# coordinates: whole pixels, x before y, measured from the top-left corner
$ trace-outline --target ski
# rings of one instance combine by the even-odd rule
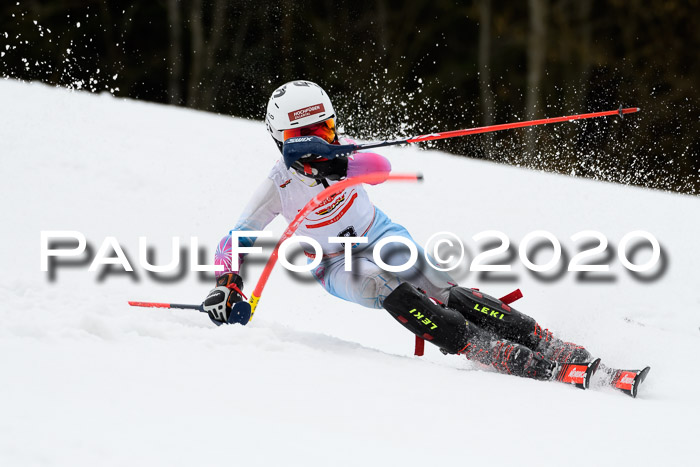
[[[618,390],[636,399],[639,387],[646,378],[651,368],[648,366],[640,370],[627,370],[611,368],[601,365],[603,377],[598,386],[608,386]]]
[[[600,364],[600,357],[591,362],[581,363],[573,363],[563,364],[557,368],[557,370],[553,380],[568,384],[572,384],[581,389],[589,389],[591,378],[598,368]]]

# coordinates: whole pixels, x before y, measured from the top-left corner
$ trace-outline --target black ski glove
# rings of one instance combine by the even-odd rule
[[[296,170],[301,175],[315,180],[326,179],[333,181],[337,181],[347,177],[348,165],[348,160],[347,156],[339,156],[333,159],[327,159],[320,156],[312,155],[307,155],[292,164],[292,168]]]
[[[250,307],[247,302],[243,302],[244,297],[242,293],[243,281],[241,277],[235,273],[227,273],[218,277],[216,283],[216,287],[210,291],[203,304],[203,308],[208,314],[210,318],[215,324],[219,325],[227,323],[232,324],[236,323],[247,324],[250,318]],[[240,302],[240,305],[235,305]]]

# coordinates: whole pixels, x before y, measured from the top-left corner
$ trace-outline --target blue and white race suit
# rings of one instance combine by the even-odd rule
[[[297,229],[296,234],[311,237],[321,245],[323,252],[323,260],[312,272],[317,281],[332,295],[371,308],[381,308],[385,297],[403,282],[408,282],[426,291],[428,295],[443,301],[447,301],[448,289],[456,283],[446,272],[441,272],[425,264],[423,249],[417,245],[404,227],[394,222],[382,211],[374,206],[362,185],[350,187],[330,198],[310,213]],[[290,223],[300,210],[317,194],[323,190],[323,186],[287,168],[280,159],[274,166],[266,179],[251,198],[233,229],[240,231],[263,230],[280,213]],[[380,240],[390,236],[401,236],[416,245],[419,259],[412,267],[402,272],[386,272],[373,259],[373,249]],[[387,265],[398,266],[407,263],[410,256],[409,248],[399,243],[390,243],[381,249],[381,258]],[[356,243],[352,250],[352,271],[346,271],[344,248],[342,244],[329,242],[329,237],[367,237],[368,243]],[[221,241],[216,253],[215,263],[224,265],[224,272],[231,272],[231,237],[226,235]],[[254,244],[254,237],[239,237],[239,245],[249,247]]]

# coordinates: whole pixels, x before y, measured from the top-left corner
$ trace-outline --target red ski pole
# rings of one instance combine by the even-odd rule
[[[129,301],[128,302],[129,306],[146,307],[158,308],[177,309],[193,309],[204,313],[204,311],[201,305],[187,304],[164,303],[156,302],[130,301]]]

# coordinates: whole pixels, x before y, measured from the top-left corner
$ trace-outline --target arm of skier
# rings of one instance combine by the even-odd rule
[[[267,177],[253,194],[232,230],[237,231],[262,231],[281,211],[281,199],[273,181]],[[217,276],[232,272],[237,274],[241,268],[245,254],[239,253],[238,267],[234,269],[232,263],[231,235],[227,234],[220,241],[216,251],[215,264],[225,266],[222,271],[217,272]],[[251,247],[255,242],[255,237],[239,237],[239,247]]]
[[[386,158],[378,154],[369,152],[359,152],[348,157],[347,177],[354,177],[371,173],[379,173],[389,175],[391,171],[391,164]],[[345,137],[340,141],[344,144],[355,144],[356,142],[349,138]],[[370,184],[374,185],[382,183],[387,180],[385,179]]]
[[[349,178],[372,173],[378,173],[387,176],[391,173],[391,164],[386,158],[376,153],[361,152],[350,156],[348,160],[347,175]],[[375,185],[384,182],[386,178],[370,184]]]
[[[234,309],[234,304],[241,301],[245,298],[242,291],[243,287],[243,281],[239,273],[243,261],[244,253],[239,253],[238,266],[235,270],[232,266],[232,236],[228,233],[219,243],[215,256],[215,265],[223,265],[223,270],[217,272],[216,286],[208,294],[203,304],[204,310],[208,313],[211,320],[218,325],[226,323],[230,324],[237,323],[246,324],[250,316],[250,306],[246,317],[241,317]],[[243,231],[262,231],[281,211],[281,199],[273,181],[267,178],[254,193],[242,213],[238,221],[232,230]],[[256,237],[238,237],[239,246],[246,247],[253,246]]]

